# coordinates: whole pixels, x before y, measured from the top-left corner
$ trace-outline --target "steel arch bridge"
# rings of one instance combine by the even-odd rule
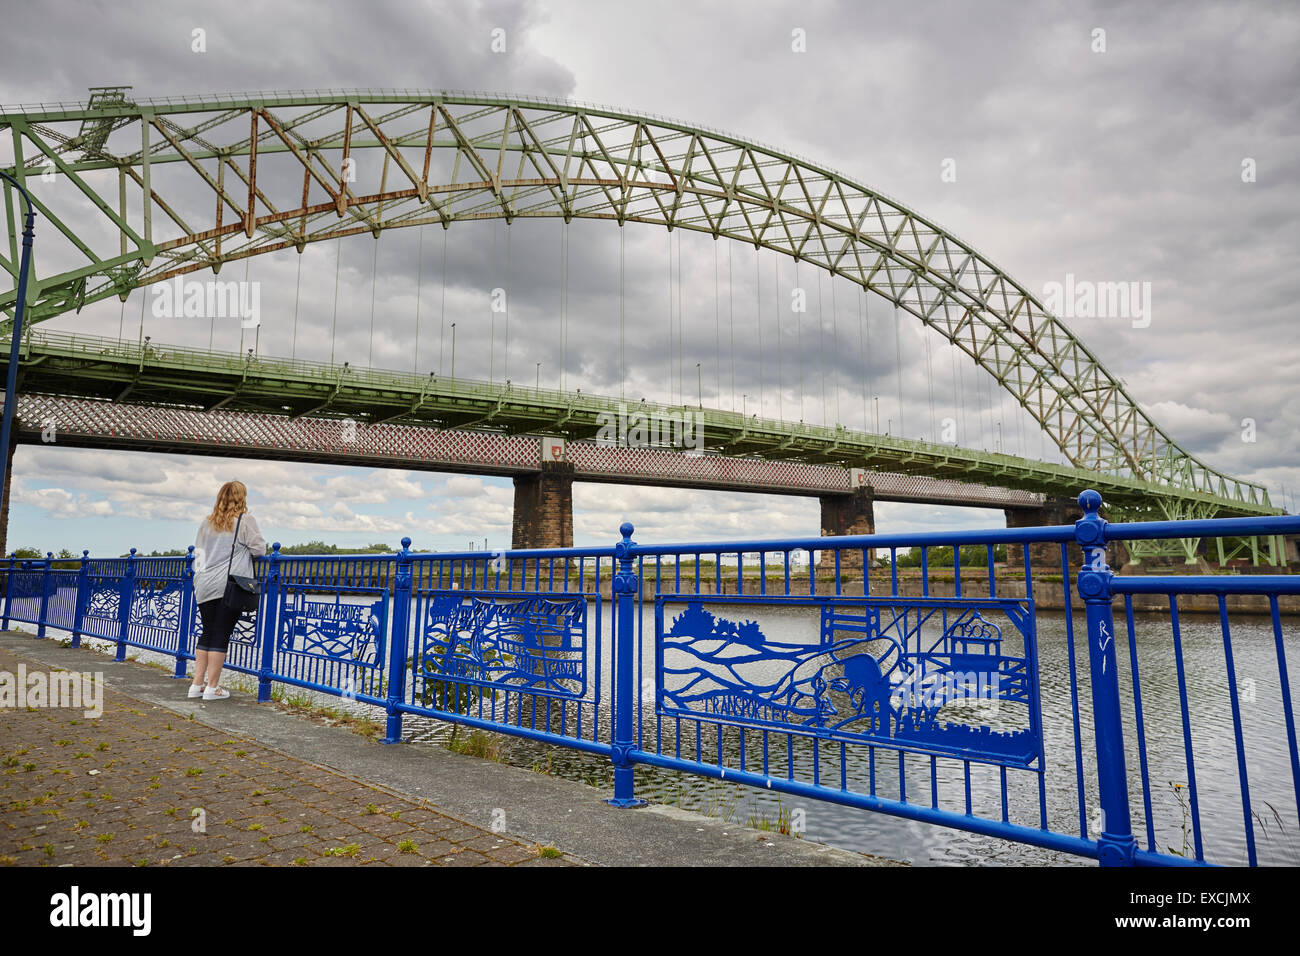
[[[0,107],[0,129],[11,137],[15,176],[21,181],[49,169],[76,186],[96,219],[72,222],[37,200],[38,210],[74,249],[82,264],[30,281],[27,315],[36,323],[141,286],[253,256],[331,238],[423,224],[520,217],[588,218],[686,229],[744,242],[804,261],[877,294],[941,334],[989,373],[1028,411],[1076,468],[1148,484],[1165,516],[1215,513],[1273,513],[1265,488],[1213,469],[1183,449],[1155,423],[1081,340],[1020,284],[969,245],[896,200],[822,165],[725,133],[660,117],[564,100],[436,90],[339,90],[226,94],[132,100],[126,88],[99,88],[86,102]],[[5,188],[11,242],[0,263],[15,282],[0,297],[0,309],[12,316],[18,263],[15,197]],[[353,176],[364,154],[367,176]]]

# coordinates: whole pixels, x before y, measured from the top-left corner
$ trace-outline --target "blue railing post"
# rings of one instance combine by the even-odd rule
[[[189,646],[193,631],[194,606],[193,601],[193,579],[194,545],[189,545],[184,560],[180,584],[180,595],[178,615],[178,629],[174,678],[179,679],[187,676],[187,660],[193,656]]]
[[[1085,514],[1075,525],[1075,540],[1083,550],[1084,562],[1078,574],[1078,592],[1085,602],[1098,776],[1102,817],[1102,832],[1099,838],[1099,862],[1104,866],[1130,866],[1135,864],[1136,843],[1131,826],[1117,667],[1115,632],[1112,610],[1111,572],[1106,563],[1106,521],[1098,513],[1102,500],[1100,493],[1090,489],[1080,494],[1078,502]]]
[[[385,744],[401,743],[402,737],[402,716],[398,706],[404,702],[406,663],[412,587],[412,561],[410,549],[411,539],[405,536],[401,541],[402,549],[397,553],[394,583],[393,611],[391,622],[391,642],[388,681],[386,733],[381,742]]]
[[[9,631],[9,618],[13,587],[14,577],[16,569],[16,552],[12,552],[8,558],[8,569],[6,580],[3,615],[3,621],[1,629],[5,631]]]
[[[119,631],[114,661],[125,661],[126,643],[129,637],[129,627],[135,594],[135,572],[136,548],[131,548],[127,560],[126,567],[121,584],[119,606]]]
[[[615,545],[615,556],[618,561],[618,567],[612,581],[613,596],[616,604],[615,627],[615,648],[617,675],[613,699],[614,725],[611,758],[614,765],[615,796],[606,802],[616,807],[635,807],[644,805],[645,801],[636,799],[634,795],[634,771],[630,756],[633,746],[633,717],[638,694],[634,679],[635,606],[639,583],[634,570],[634,543],[631,539],[634,525],[625,522],[620,528],[623,539]]]
[[[5,574],[4,585],[4,627],[0,627],[0,630],[9,631],[9,605],[13,600],[13,572],[18,570],[18,551],[9,551],[9,574]]]
[[[88,549],[83,549],[79,564],[77,584],[73,616],[72,647],[80,647],[81,643],[85,609],[89,599]]]
[[[265,703],[271,700],[272,680],[279,604],[280,552],[280,542],[274,542],[269,559],[269,566],[264,582],[256,626],[260,633],[261,658],[259,670],[258,703]]]
[[[52,573],[53,553],[48,551],[44,563],[37,631],[35,637],[41,639],[46,638],[46,632],[49,602],[51,594],[53,578]]]

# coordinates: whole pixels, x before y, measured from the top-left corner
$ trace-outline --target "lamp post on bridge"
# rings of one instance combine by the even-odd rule
[[[8,478],[9,451],[16,397],[16,381],[20,354],[27,283],[30,267],[34,230],[35,211],[29,194],[17,180],[9,174],[0,172],[0,177],[15,187],[27,203],[27,211],[24,222],[21,261],[16,294],[9,364],[7,372],[3,421],[0,427],[0,494]],[[2,517],[7,521],[7,514]]]
[[[454,383],[455,377],[454,370],[455,348],[455,338],[456,322],[451,323],[452,340],[450,376]]]

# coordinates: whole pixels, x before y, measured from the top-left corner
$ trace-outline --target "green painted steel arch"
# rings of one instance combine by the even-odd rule
[[[102,220],[72,223],[47,206],[39,208],[85,261],[32,282],[29,303],[37,322],[136,287],[255,255],[332,238],[401,227],[489,218],[578,217],[691,229],[786,254],[859,284],[936,329],[992,374],[1038,422],[1076,466],[1175,488],[1192,499],[1203,493],[1267,508],[1264,488],[1217,472],[1177,446],[1081,341],[1032,294],[970,245],[893,199],[826,166],[729,134],[661,117],[564,100],[435,90],[272,92],[135,100],[125,90],[100,90],[85,104],[41,104],[2,109],[0,123],[23,154],[16,174],[30,176],[49,170],[75,184]],[[12,312],[13,287],[0,294],[0,307]],[[16,256],[2,261],[13,277]]]

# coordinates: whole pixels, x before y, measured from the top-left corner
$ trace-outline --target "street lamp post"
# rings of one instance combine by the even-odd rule
[[[9,363],[7,374],[2,424],[0,428],[0,489],[3,489],[8,476],[8,458],[16,398],[16,381],[20,356],[26,293],[34,234],[35,211],[29,195],[19,182],[8,174],[0,171],[0,177],[15,187],[27,202],[27,211],[24,221],[21,261],[16,294]]]
[[[454,321],[451,325],[452,338],[451,349],[451,362],[450,377],[454,383],[455,378],[454,370],[455,350],[455,336],[456,324]]]
[[[702,376],[701,365],[698,361],[696,364],[697,372],[697,406],[702,409]]]

